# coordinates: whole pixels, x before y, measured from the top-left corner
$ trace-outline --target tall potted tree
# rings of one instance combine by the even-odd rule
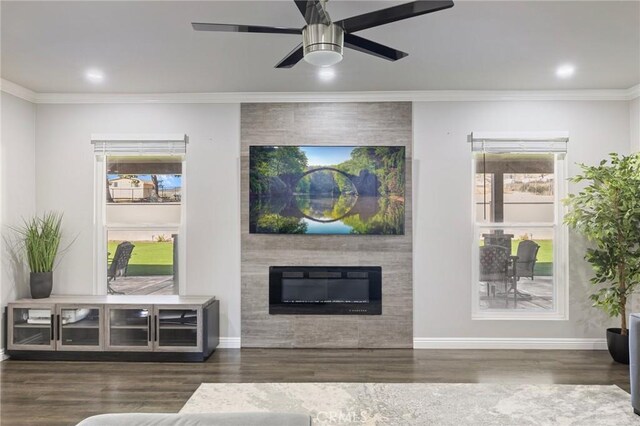
[[[14,228],[18,234],[31,272],[30,277],[30,289],[32,298],[36,299],[49,297],[52,291],[53,281],[53,270],[56,264],[56,258],[59,251],[62,234],[61,228],[62,214],[54,212],[49,212],[39,216],[35,216],[29,219],[25,219],[22,226]]]
[[[596,166],[580,164],[582,173],[570,179],[573,183],[586,184],[584,188],[576,194],[570,195],[564,202],[571,209],[565,216],[565,223],[570,227],[586,237],[593,245],[587,249],[585,259],[593,266],[594,275],[590,280],[595,290],[590,296],[594,306],[601,308],[611,317],[621,316],[620,328],[607,328],[607,340],[609,352],[615,361],[629,364],[629,348],[627,324],[627,304],[630,296],[636,289],[640,280],[640,154],[625,156],[611,153],[608,160],[603,160]]]

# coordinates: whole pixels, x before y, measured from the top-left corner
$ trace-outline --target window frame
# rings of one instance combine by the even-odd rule
[[[558,320],[565,321],[569,319],[568,252],[568,228],[562,221],[567,210],[562,201],[568,194],[568,182],[567,178],[568,170],[567,154],[558,152],[548,152],[554,155],[554,223],[532,223],[510,222],[494,223],[490,222],[480,223],[476,220],[475,188],[476,184],[476,152],[471,152],[471,218],[473,226],[473,234],[471,251],[472,261],[472,280],[471,284],[472,320]],[[528,228],[542,228],[553,228],[553,279],[554,284],[553,293],[554,309],[547,311],[520,310],[514,309],[480,309],[480,293],[478,289],[479,279],[479,236],[483,229]],[[540,151],[529,151],[523,150],[514,153],[525,154],[536,153],[540,155]]]
[[[181,196],[180,223],[166,223],[135,225],[118,224],[108,225],[106,221],[106,210],[107,206],[105,181],[107,174],[107,159],[109,155],[96,153],[94,161],[94,234],[93,262],[94,266],[93,293],[97,295],[106,295],[108,291],[107,274],[108,263],[107,254],[108,232],[122,230],[160,230],[173,231],[177,229],[179,237],[178,254],[178,295],[186,295],[187,270],[186,265],[187,245],[187,167],[186,154],[180,155],[182,164],[181,185]]]

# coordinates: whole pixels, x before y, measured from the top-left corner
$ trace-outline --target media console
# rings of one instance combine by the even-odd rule
[[[219,301],[210,296],[131,296],[110,295],[106,296],[54,296],[44,299],[23,299],[7,304],[7,355],[15,359],[63,360],[164,361],[203,361],[214,351],[219,342]]]

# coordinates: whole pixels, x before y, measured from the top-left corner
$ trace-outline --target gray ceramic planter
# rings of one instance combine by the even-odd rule
[[[52,292],[53,276],[53,272],[49,272],[35,273],[32,272],[30,276],[30,285],[31,295],[33,299],[48,298]]]

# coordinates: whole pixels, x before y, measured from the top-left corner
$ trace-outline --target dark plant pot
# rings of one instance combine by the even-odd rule
[[[609,328],[607,331],[607,344],[609,352],[612,357],[616,362],[629,365],[629,335],[621,335],[621,328]]]
[[[48,298],[52,292],[53,278],[53,272],[49,272],[35,273],[32,272],[30,275],[30,289],[32,298],[35,299]]]

